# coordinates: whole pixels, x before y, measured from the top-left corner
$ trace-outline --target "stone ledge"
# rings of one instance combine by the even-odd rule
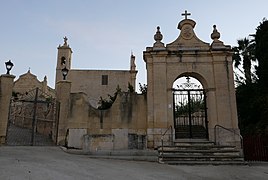
[[[102,150],[94,152],[86,152],[82,150],[76,149],[69,149],[65,147],[61,146],[60,148],[65,152],[70,154],[83,155],[88,155],[88,157],[92,158],[109,159],[128,160],[136,161],[140,161],[157,162],[158,160],[158,152],[154,150],[120,150],[108,151]]]

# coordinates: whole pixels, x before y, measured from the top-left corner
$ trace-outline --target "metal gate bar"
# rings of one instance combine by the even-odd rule
[[[208,138],[208,133],[207,128],[208,130],[206,101],[205,91],[202,89],[173,89],[174,118],[175,136],[177,138]]]
[[[36,88],[26,93],[21,97],[17,99],[12,99],[10,105],[10,109],[8,125],[7,132],[7,145],[52,145],[54,144],[52,140],[52,135],[55,129],[56,111],[56,101],[50,96],[40,90],[40,89]]]

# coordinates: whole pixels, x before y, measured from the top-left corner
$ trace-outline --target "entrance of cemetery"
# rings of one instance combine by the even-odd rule
[[[206,98],[206,94],[201,83],[196,79],[188,76],[186,77],[182,77],[176,80],[173,85],[173,101],[175,136],[176,139],[189,138],[208,139],[208,128],[207,113]]]
[[[53,140],[56,133],[56,103],[55,99],[38,88],[36,88],[22,95],[16,95],[12,97],[10,104],[9,117],[8,122],[7,133],[7,137],[6,144],[9,145],[45,145],[54,145]]]

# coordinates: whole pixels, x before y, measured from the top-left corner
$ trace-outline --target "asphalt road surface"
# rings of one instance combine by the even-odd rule
[[[0,146],[0,180],[162,180],[207,179],[205,180],[214,179],[238,179],[245,180],[249,179],[256,180],[268,179],[268,164],[257,164],[250,166],[240,165],[242,166],[230,166],[226,165],[220,166],[205,165],[197,166],[173,166],[152,162],[132,161],[104,159],[96,159],[86,155],[77,155],[65,153],[58,147],[51,147],[11,146]]]

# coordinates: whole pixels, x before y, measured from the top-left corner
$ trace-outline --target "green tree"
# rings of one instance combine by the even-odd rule
[[[205,110],[205,104],[204,100],[200,98],[201,99],[190,99],[190,101],[185,103],[181,103],[181,102],[175,106],[175,117],[178,117],[182,115],[183,116],[188,116],[189,114],[189,103],[190,105],[190,111],[191,113],[200,112]]]
[[[234,53],[233,56],[233,60],[235,68],[239,69],[244,75],[246,84],[252,83],[252,70],[251,72],[252,61],[256,61],[255,54],[255,42],[253,41],[251,41],[247,38],[243,38],[245,39],[238,39],[237,42],[238,46],[234,47],[233,48]],[[243,70],[240,70],[238,66],[242,64]]]
[[[258,61],[257,73],[259,80],[260,85],[267,93],[268,91],[268,21],[265,19],[263,19],[263,20],[257,28],[256,31],[255,39],[256,45],[256,57]]]
[[[242,43],[244,47],[249,47],[249,49],[242,51],[238,47],[234,48],[235,52],[233,59],[236,67],[241,61],[238,59],[244,56],[241,52],[247,55],[251,55],[250,52],[254,56],[253,59],[258,61],[258,65],[256,68],[256,74],[258,78],[255,82],[251,83],[241,84],[236,88],[237,108],[238,113],[239,125],[242,134],[268,134],[268,123],[267,119],[268,115],[268,50],[268,21],[264,19],[256,29],[256,34],[251,36],[255,38],[253,41],[247,41],[244,39]],[[251,45],[256,48],[250,48]],[[249,59],[251,58],[245,57]]]
[[[259,87],[257,83],[251,83],[253,84],[244,85],[246,84],[241,85],[236,89],[237,107],[239,126],[242,134],[263,134],[268,133],[268,123],[267,119],[268,111],[268,99],[266,94],[261,93],[260,87]]]

